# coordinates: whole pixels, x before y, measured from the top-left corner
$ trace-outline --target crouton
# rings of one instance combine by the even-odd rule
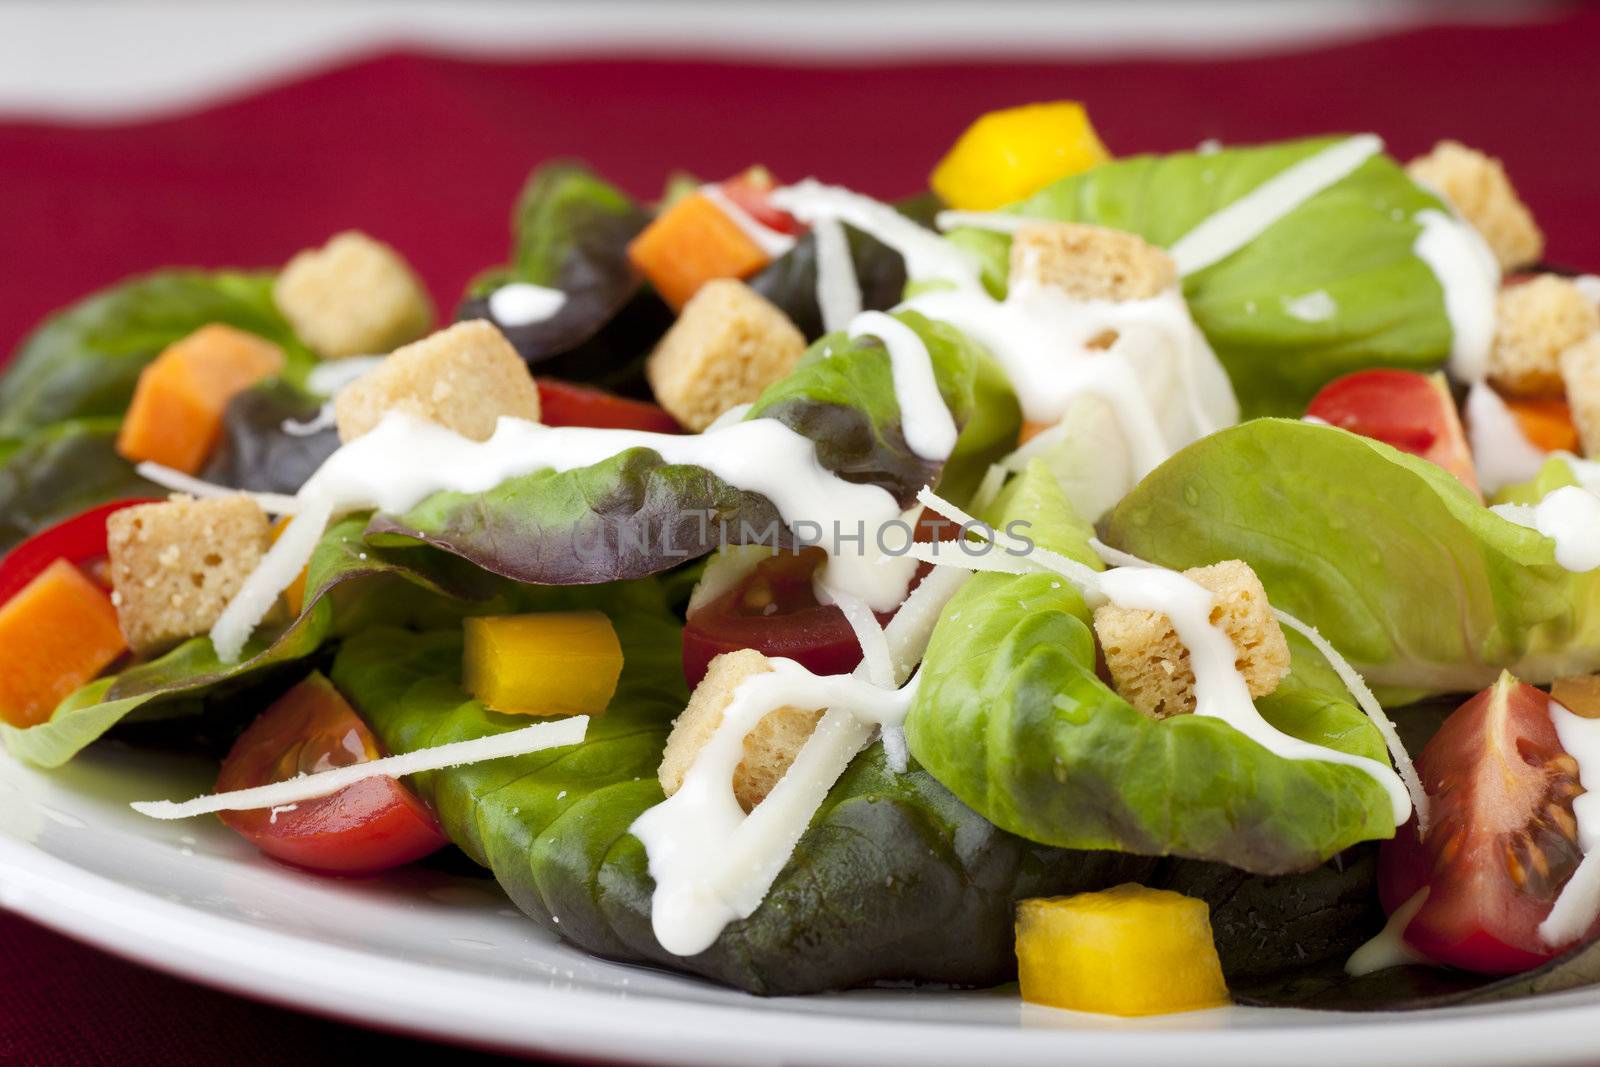
[[[168,502],[134,506],[115,512],[106,520],[109,567],[119,625],[130,646],[140,653],[158,652],[184,639],[207,632],[270,546],[270,528],[266,515],[251,497],[239,495],[201,500],[177,496]]]
[[[1177,280],[1176,266],[1170,256],[1138,235],[1104,227],[1078,223],[1030,222],[1018,228],[1011,246],[1010,276],[1014,285],[1019,281],[1056,288],[1077,299],[1123,301],[1146,299],[1157,295]]]
[[[719,279],[705,283],[690,300],[647,361],[646,374],[660,404],[682,425],[699,432],[734,405],[754,401],[767,386],[791,373],[806,349],[804,336],[780,310],[738,279]]]
[[[1552,275],[1541,275],[1525,283],[1504,288],[1497,298],[1495,335],[1488,359],[1488,378],[1505,393],[1521,397],[1561,396],[1564,389],[1559,354],[1600,329],[1600,311],[1570,280]]]
[[[1500,160],[1451,140],[1438,142],[1430,154],[1411,161],[1405,169],[1412,178],[1442,196],[1483,236],[1504,271],[1514,271],[1537,262],[1543,253],[1544,237],[1530,212],[1514,190]]]
[[[433,323],[434,310],[424,288],[404,259],[389,246],[355,230],[334,235],[321,249],[307,249],[297,254],[281,271],[274,288],[275,302],[301,339],[324,358],[383,353],[424,335]]]
[[[1573,424],[1577,431],[1583,454],[1588,457],[1600,456],[1600,332],[1562,350],[1559,359],[1559,365]]]
[[[1156,720],[1195,711],[1194,679],[1187,651],[1165,614],[1105,604],[1095,610],[1094,624],[1116,692],[1140,711]],[[1259,579],[1246,563],[1232,560],[1184,571],[1184,575],[1216,595],[1210,622],[1224,626],[1239,653],[1236,662],[1253,698],[1271,694],[1291,669],[1288,647]]]
[[[680,788],[694,760],[718,728],[738,686],[747,679],[772,670],[768,658],[757,650],[747,649],[715,656],[668,738],[658,775],[665,793],[670,796]],[[733,793],[746,812],[762,801],[778,783],[823,716],[823,710],[782,707],[767,714],[745,738],[743,759],[734,771]]]
[[[488,440],[501,416],[511,416],[536,421],[541,413],[537,387],[515,349],[497,328],[485,320],[472,320],[456,324],[395,351],[372,370],[339,391],[334,400],[335,421],[341,441],[348,442],[372,430],[388,412],[399,410],[430,421],[475,440]]]

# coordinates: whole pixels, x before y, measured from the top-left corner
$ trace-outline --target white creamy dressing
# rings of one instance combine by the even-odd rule
[[[1573,812],[1577,826],[1577,841],[1584,858],[1559,894],[1549,914],[1539,928],[1540,937],[1551,946],[1566,945],[1584,936],[1600,913],[1600,831],[1600,720],[1579,716],[1551,699],[1550,715],[1562,747],[1577,762],[1579,783],[1586,791],[1573,800]]]
[[[1383,141],[1373,133],[1350,137],[1286,168],[1201,222],[1171,246],[1170,251],[1181,275],[1190,275],[1229,257],[1314,196],[1345,178],[1383,148]]]
[[[567,301],[567,294],[563,290],[521,282],[505,284],[490,294],[487,303],[490,316],[500,325],[513,328],[531,325],[549,320],[559,313]]]
[[[958,434],[953,418],[941,395],[928,350],[919,335],[903,322],[878,310],[858,314],[849,324],[848,333],[853,341],[872,335],[882,341],[890,358],[893,384],[906,443],[916,455],[924,459],[942,462],[949,457],[955,446]]]
[[[1415,963],[1426,964],[1431,962],[1426,956],[1403,941],[1404,932],[1424,904],[1430,891],[1428,887],[1424,887],[1398,907],[1378,934],[1358,948],[1349,958],[1344,967],[1345,972],[1352,977],[1359,977],[1392,967]]]
[[[824,331],[830,333],[845,329],[862,310],[862,297],[845,230],[837,218],[819,218],[812,226],[816,255],[817,285],[816,295]]]
[[[1495,330],[1496,299],[1501,279],[1499,264],[1481,236],[1466,222],[1442,211],[1430,209],[1418,212],[1413,219],[1422,226],[1412,250],[1432,270],[1442,290],[1446,315],[1452,330],[1452,346],[1448,367],[1453,377],[1462,382],[1477,383],[1484,377]]]
[[[704,184],[699,189],[700,194],[710,201],[725,215],[770,258],[775,259],[787,253],[795,243],[794,236],[767,227],[744,210],[718,184]]]
[[[1566,570],[1581,573],[1600,568],[1600,497],[1588,489],[1577,486],[1564,486],[1556,489],[1547,495],[1533,509],[1533,528],[1554,541],[1557,562]]]
[[[642,814],[629,830],[644,843],[655,888],[652,898],[652,927],[659,942],[671,953],[690,956],[710,946],[728,923],[754,913],[834,783],[879,727],[896,731],[915,696],[915,683],[900,689],[880,687],[866,680],[866,663],[851,676],[815,676],[791,660],[773,659],[773,672],[748,679],[738,687],[715,732],[698,754],[676,794]],[[817,727],[771,793],[747,815],[732,794],[732,774],[742,758],[744,737],[770,712],[784,706],[827,709]],[[909,676],[924,650],[941,611],[969,575],[954,568],[936,568],[919,584],[884,631],[892,663],[894,685]]]
[[[1487,496],[1506,486],[1528,481],[1537,475],[1548,457],[1546,453],[1530,442],[1523,433],[1515,417],[1495,390],[1482,380],[1473,380],[1464,407],[1468,439],[1480,487]]]
[[[1314,323],[1329,321],[1337,315],[1338,305],[1332,296],[1324,290],[1319,289],[1294,298],[1286,297],[1282,298],[1284,310],[1291,317],[1303,322]]]
[[[342,388],[381,364],[388,357],[380,355],[353,356],[321,361],[311,368],[306,377],[307,390],[320,397],[332,397]]]

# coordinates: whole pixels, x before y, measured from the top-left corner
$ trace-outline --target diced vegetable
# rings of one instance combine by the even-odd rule
[[[0,720],[22,729],[46,720],[62,699],[98,675],[127,649],[114,608],[105,591],[64,558],[54,561],[0,608]]]
[[[629,260],[652,284],[665,302],[675,309],[680,309],[705,282],[719,278],[746,278],[769,263],[769,255],[722,210],[707,197],[698,193],[684,197],[665,210],[628,245]]]
[[[370,874],[414,861],[448,844],[429,808],[407,787],[393,777],[368,777],[329,795],[272,808],[220,812],[222,822],[277,860],[311,869],[346,874]],[[339,691],[320,673],[313,673],[269,706],[239,737],[221,767],[216,784],[217,793],[250,788],[307,774],[379,759],[384,755],[372,733]]]
[[[1057,180],[1092,169],[1110,158],[1081,104],[1072,100],[1022,106],[985,113],[969,126],[935,168],[929,181],[934,191],[953,208],[965,210],[992,210],[1025,198]]]
[[[112,514],[126,507],[156,502],[146,498],[134,498],[103,504],[40,531],[17,545],[0,559],[0,604],[4,604],[55,561],[62,560],[84,567],[102,585],[109,588],[109,576],[104,566],[107,549],[106,519]]]
[[[1561,398],[1507,398],[1503,400],[1515,418],[1524,436],[1537,447],[1548,452],[1579,452],[1579,436],[1574,424],[1568,402]]]
[[[1326,384],[1311,401],[1307,414],[1327,423],[1385,443],[1438,464],[1475,492],[1479,491],[1475,469],[1456,407],[1442,375],[1379,367],[1346,375]]]
[[[174,343],[142,371],[117,441],[117,451],[131,461],[152,461],[188,473],[197,473],[219,441],[226,406],[234,396],[283,368],[284,354],[279,346],[250,333],[215,322]]]
[[[469,618],[465,621],[464,688],[493,711],[516,714],[539,715],[601,714],[609,704],[623,665],[622,649],[610,619],[599,611],[583,611]]]
[[[719,184],[725,196],[760,225],[776,232],[797,236],[805,231],[805,226],[787,212],[773,205],[770,200],[770,195],[777,184],[766,167],[757,165]]]
[[[1131,1016],[1187,1011],[1225,1005],[1230,1001],[1212,937],[1208,906],[1204,901],[1168,891],[1127,884],[1100,892],[1021,901],[1017,911],[1016,946],[1022,999],[1030,1002],[1074,1010]]]
[[[582,426],[598,428],[632,429],[660,433],[682,433],[682,429],[672,417],[655,404],[614,395],[602,389],[541,376],[536,381],[539,397],[540,421],[549,426]]]

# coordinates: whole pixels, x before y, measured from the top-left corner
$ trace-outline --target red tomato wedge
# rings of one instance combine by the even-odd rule
[[[541,409],[540,421],[549,426],[580,426],[596,428],[627,429],[661,433],[683,433],[681,427],[671,416],[655,404],[617,396],[600,389],[551,378],[540,377],[536,379]]]
[[[1429,895],[1403,933],[1404,941],[1436,962],[1486,974],[1512,974],[1538,966],[1567,947],[1544,943],[1537,930],[1581,859],[1572,800],[1583,792],[1575,759],[1563,750],[1550,715],[1550,696],[1507,675],[1454,711],[1415,762],[1433,808],[1428,833],[1419,839],[1413,819],[1380,848],[1380,898],[1390,914],[1426,886]]]
[[[698,684],[715,655],[751,647],[769,656],[791,658],[816,674],[844,674],[854,669],[864,656],[858,638],[839,607],[819,604],[813,589],[813,577],[826,556],[822,549],[813,547],[766,557],[733,588],[693,611],[687,618],[683,636],[683,662],[685,677],[691,689]],[[924,543],[957,537],[958,525],[927,511],[919,520],[913,538]],[[909,587],[913,590],[930,568],[921,564]],[[878,613],[879,624],[886,624],[895,612]]]
[[[107,553],[106,519],[114,512],[135,505],[155,502],[148,497],[121,500],[97,506],[39,532],[18,544],[0,560],[0,603],[6,602],[57,559],[64,559],[80,567],[103,586],[108,586],[104,569],[99,565]]]
[[[1312,400],[1306,415],[1430,460],[1451,473],[1475,493],[1479,492],[1475,470],[1456,407],[1441,376],[1394,369],[1371,369],[1344,376],[1325,385]]]
[[[805,226],[791,215],[771,204],[770,195],[776,183],[765,167],[755,166],[719,184],[724,195],[754,220],[770,230],[791,235],[798,235],[805,232]]]
[[[409,789],[392,777],[368,778],[328,796],[278,808],[219,813],[223,822],[275,859],[312,870],[344,874],[370,874],[412,862],[448,843],[430,810]],[[326,678],[315,672],[263,712],[238,739],[222,765],[215,788],[220,792],[249,788],[331,768],[370,761],[382,755],[372,732]]]

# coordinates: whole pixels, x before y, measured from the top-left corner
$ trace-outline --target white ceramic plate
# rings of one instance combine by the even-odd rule
[[[1583,991],[1500,1005],[1425,1013],[1363,1016],[1235,1008],[1143,1021],[1122,1021],[1021,1005],[1013,989],[956,992],[880,990],[800,998],[762,999],[657,971],[598,961],[553,939],[513,911],[492,882],[419,870],[369,882],[322,879],[273,864],[211,819],[166,824],[135,815],[126,802],[203,792],[211,773],[199,764],[110,748],[89,752],[64,770],[42,774],[0,754],[0,904],[80,939],[190,979],[299,1008],[449,1040],[540,1053],[658,1064],[1003,1065],[1298,1065],[1404,1062],[1414,1067],[1595,1062],[1600,1044],[1600,992]]]

